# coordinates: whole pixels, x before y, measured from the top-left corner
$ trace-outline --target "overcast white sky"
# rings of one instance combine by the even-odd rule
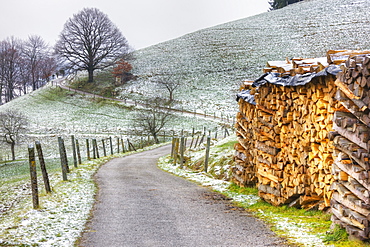
[[[268,0],[0,0],[0,40],[13,36],[18,38],[25,39],[31,34],[39,35],[52,46],[58,38],[59,34],[63,28],[64,23],[74,14],[78,12],[85,7],[95,7],[107,14],[111,21],[118,26],[132,47],[139,49],[181,36],[204,28],[258,14],[267,11],[269,7]]]

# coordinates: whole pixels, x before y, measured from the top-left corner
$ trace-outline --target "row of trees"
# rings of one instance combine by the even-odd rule
[[[55,46],[51,49],[40,36],[32,35],[25,41],[13,37],[0,41],[0,104],[8,102],[19,95],[25,94],[30,90],[35,90],[47,82],[56,71],[58,67],[62,67],[71,72],[86,70],[89,76],[89,82],[93,82],[94,71],[112,66],[117,61],[128,56],[132,51],[126,39],[119,30],[109,19],[107,15],[95,8],[85,8],[71,18],[66,22],[57,42]],[[130,68],[125,67],[123,73],[127,73]]]
[[[56,69],[57,67],[56,59],[52,54],[51,50],[45,42],[40,36],[32,35],[26,40],[21,40],[13,37],[0,41],[0,104],[8,102],[13,99],[18,95],[25,94],[30,90],[35,90],[47,82]]]
[[[274,10],[282,8],[290,4],[297,3],[295,2],[304,1],[302,0],[271,0],[270,2],[269,0],[270,7],[271,5],[271,10]]]

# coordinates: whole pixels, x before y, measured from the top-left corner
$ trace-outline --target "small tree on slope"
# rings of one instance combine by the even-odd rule
[[[28,121],[26,117],[22,114],[21,113],[14,110],[7,110],[4,112],[0,112],[0,135],[5,143],[9,144],[11,146],[12,160],[15,160],[15,146],[21,135],[22,134],[24,134],[26,130],[28,125]]]

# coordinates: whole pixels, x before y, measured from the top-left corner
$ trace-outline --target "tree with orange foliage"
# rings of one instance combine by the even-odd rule
[[[132,65],[123,59],[121,59],[116,62],[116,66],[113,69],[112,73],[116,80],[119,84],[123,83],[131,79],[133,74],[129,73],[132,69],[133,68]]]

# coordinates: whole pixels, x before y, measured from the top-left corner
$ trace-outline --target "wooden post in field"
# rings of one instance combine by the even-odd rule
[[[92,159],[96,159],[96,151],[94,143],[94,139],[91,140],[92,150],[92,156],[93,154]]]
[[[78,168],[77,167],[77,157],[76,150],[75,139],[74,135],[71,135],[72,149],[73,153],[73,157],[74,167]]]
[[[196,141],[194,145],[194,148],[196,148],[199,140],[199,135],[197,135]]]
[[[113,153],[113,148],[112,137],[109,137],[109,142],[111,154],[112,156],[114,152]]]
[[[96,152],[96,157],[99,158],[100,158],[99,150],[98,146],[97,141],[98,140],[94,139],[94,144]]]
[[[90,160],[91,159],[90,154],[90,150],[89,139],[86,139],[86,145],[87,159]]]
[[[30,174],[31,180],[32,199],[34,209],[38,209],[39,207],[39,198],[38,194],[37,177],[36,165],[34,148],[33,145],[29,145],[28,149],[29,157]]]
[[[229,135],[230,137],[230,135],[226,127],[225,128],[225,138],[227,134],[228,137]]]
[[[120,153],[120,140],[118,136],[117,139],[117,153]]]
[[[121,139],[122,153],[126,153],[125,152],[124,142],[122,138]]]
[[[78,139],[76,139],[76,147],[78,162],[78,164],[82,164],[81,157],[80,147]]]
[[[137,151],[133,144],[128,140],[128,144],[130,148],[131,147],[133,151]]]
[[[172,137],[172,141],[171,152],[171,158],[174,158],[175,142],[175,137]]]
[[[49,193],[51,192],[50,184],[46,167],[44,159],[41,145],[39,141],[36,141],[35,144],[38,155],[40,166],[43,178],[45,189],[46,192]]]
[[[217,134],[218,130],[216,126],[215,135],[215,139],[217,140],[218,135],[217,137],[218,132]]]
[[[175,142],[174,155],[174,164],[178,163],[177,162],[178,155],[179,151],[179,138],[175,138]]]
[[[70,173],[70,169],[69,167],[67,154],[64,140],[62,137],[62,148],[65,162],[65,166],[66,166],[67,173]]]
[[[208,168],[209,153],[210,151],[210,142],[211,138],[209,135],[207,138],[206,152],[204,166],[204,170],[207,174]]]
[[[199,146],[202,144],[206,135],[206,130],[204,130],[203,134],[199,142]]]
[[[184,160],[185,144],[185,140],[184,136],[181,136],[180,143],[180,168],[183,168]]]
[[[102,138],[103,151],[104,157],[107,156],[105,144],[105,140],[103,139]]]
[[[60,137],[58,137],[58,141],[59,149],[61,164],[62,171],[63,181],[67,181],[67,172],[68,174],[67,166],[66,162],[67,162],[65,158],[66,156],[64,155],[65,151],[63,143],[63,139]]]
[[[195,131],[194,126],[192,129],[192,134],[191,139],[192,137],[189,149],[191,149],[193,144]]]

